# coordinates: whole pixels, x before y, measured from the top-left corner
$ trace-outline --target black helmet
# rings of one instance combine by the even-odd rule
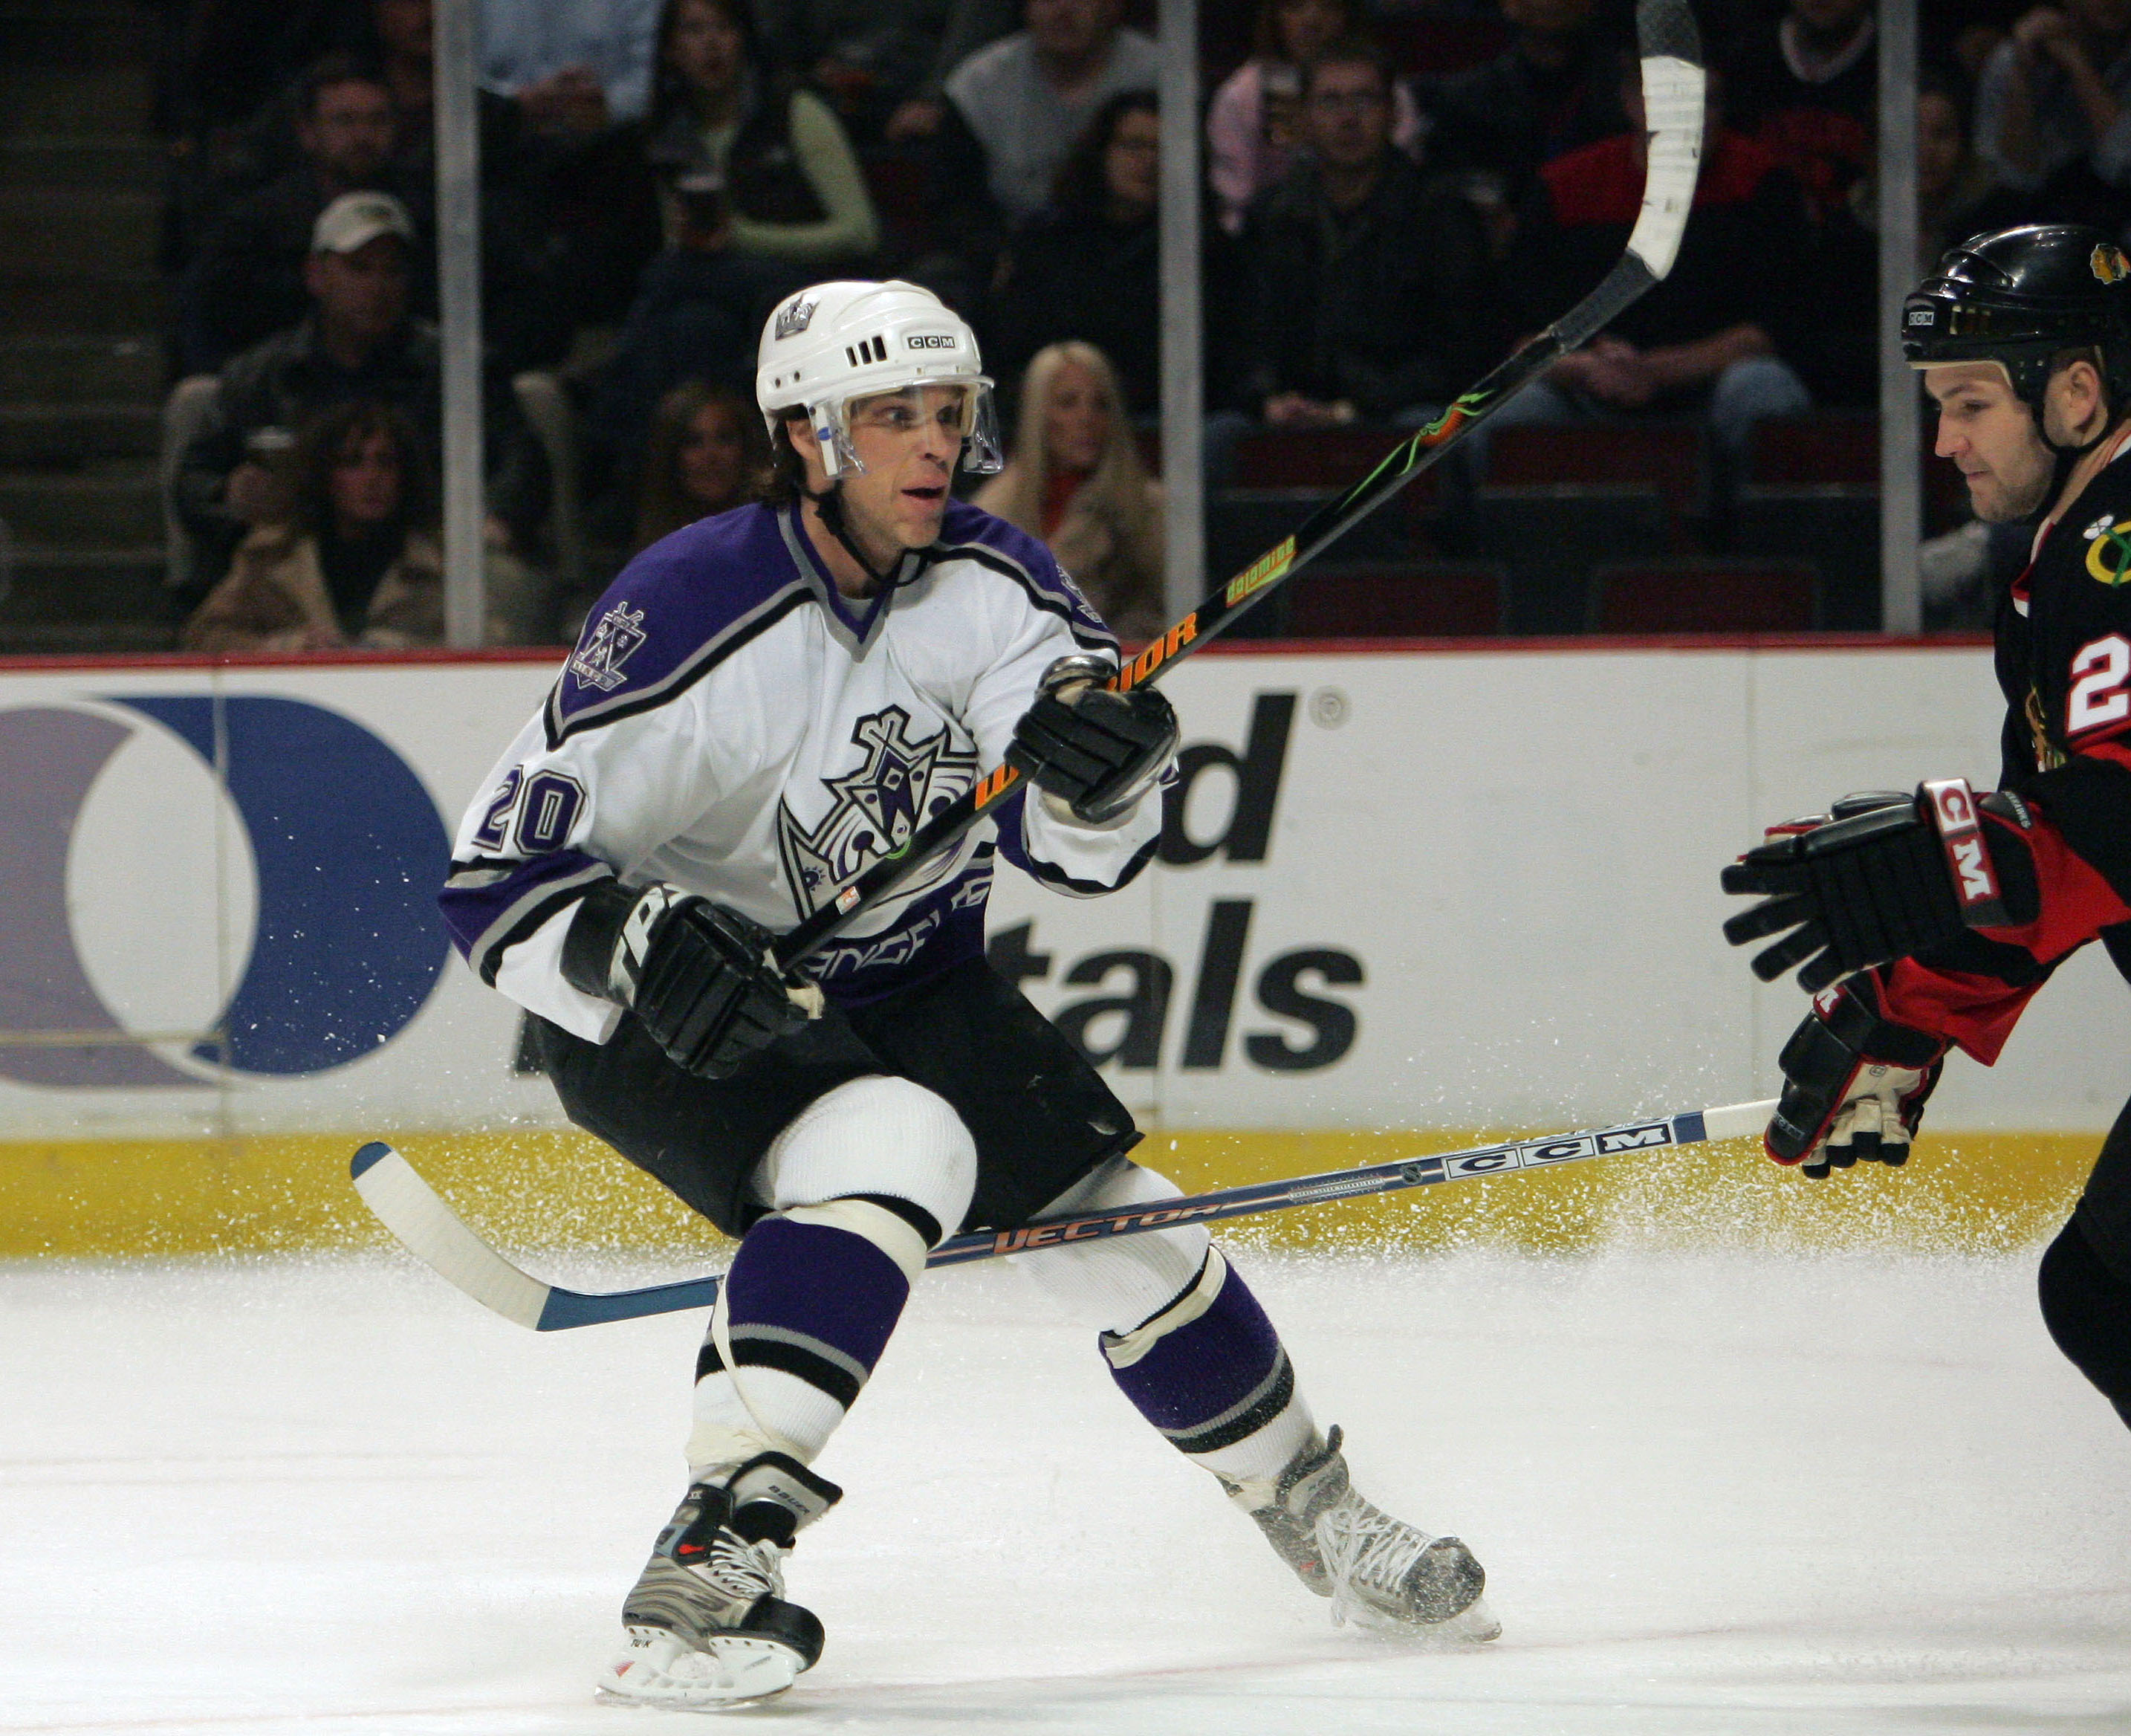
[[[2106,233],[2088,225],[2026,225],[1971,237],[1942,257],[1937,273],[1918,285],[1904,301],[1901,337],[1904,354],[1913,366],[1926,367],[1985,359],[2004,364],[2016,394],[2034,411],[2038,431],[2052,357],[2067,348],[2095,345],[2102,357],[2104,378],[2115,413],[2131,403],[2131,261]]]

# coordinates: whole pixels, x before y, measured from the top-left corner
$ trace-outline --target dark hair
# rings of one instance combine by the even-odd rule
[[[319,98],[324,89],[343,84],[360,82],[385,88],[382,76],[372,63],[352,53],[336,51],[314,61],[303,73],[295,90],[295,113],[301,122],[314,119]]]
[[[636,521],[636,545],[641,548],[721,508],[707,508],[685,492],[679,473],[679,455],[696,417],[705,409],[716,407],[731,416],[740,441],[742,468],[739,487],[727,509],[759,496],[771,463],[769,441],[756,408],[729,386],[693,379],[675,387],[661,400],[654,414],[647,439]]]
[[[1154,92],[1141,89],[1120,92],[1110,97],[1096,110],[1059,169],[1052,189],[1053,203],[1062,209],[1084,214],[1101,212],[1109,200],[1105,159],[1121,121],[1128,114],[1142,112],[1158,114],[1158,100]]]
[[[1357,33],[1344,34],[1327,46],[1304,70],[1301,94],[1306,98],[1312,93],[1321,70],[1330,65],[1366,65],[1372,68],[1387,94],[1394,83],[1391,62],[1381,46],[1372,38]]]
[[[331,473],[353,443],[381,433],[390,440],[400,463],[400,492],[394,528],[401,538],[414,531],[434,532],[437,525],[438,495],[429,454],[410,418],[398,406],[376,400],[354,400],[330,408],[307,424],[300,432],[294,462],[294,523],[299,533],[322,540],[333,535],[335,526],[331,496]]]
[[[653,71],[653,92],[649,121],[654,131],[674,112],[691,108],[690,88],[668,63],[670,41],[682,0],[666,0],[661,8],[656,32]],[[752,7],[744,0],[700,0],[721,12],[741,37],[741,56],[745,66],[759,69],[764,65],[759,35]]]
[[[1286,56],[1286,46],[1280,40],[1277,15],[1286,0],[1262,0],[1253,28],[1252,57],[1262,60],[1284,61]],[[1347,18],[1347,26],[1342,30],[1343,38],[1354,25],[1358,7],[1357,0],[1337,0]]]
[[[794,408],[778,418],[774,431],[769,434],[769,458],[757,492],[759,501],[779,509],[792,506],[807,496],[805,465],[792,443],[789,429],[792,422],[805,420],[805,410]]]

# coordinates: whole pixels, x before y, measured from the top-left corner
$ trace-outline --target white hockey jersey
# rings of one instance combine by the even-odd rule
[[[560,975],[562,942],[579,899],[598,881],[665,882],[734,907],[777,933],[789,929],[1000,761],[1046,667],[1075,650],[1115,656],[1115,640],[1039,541],[972,506],[951,502],[933,561],[917,581],[862,603],[840,597],[792,507],[746,506],[678,531],[636,557],[601,598],[543,709],[514,740],[459,829],[441,904],[453,940],[481,978],[522,1005],[589,1040],[605,1042],[620,1017],[617,1007],[573,989]],[[1040,801],[1009,801],[809,962],[830,999],[845,1005],[875,999],[982,952],[984,907],[997,851],[1059,890],[1085,896],[1121,887],[1143,867],[1158,838],[1161,803],[1151,798],[1108,830],[1061,822]]]

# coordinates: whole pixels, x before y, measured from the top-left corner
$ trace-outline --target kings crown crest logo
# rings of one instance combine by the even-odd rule
[[[624,602],[608,610],[601,618],[587,639],[572,655],[567,666],[579,687],[593,687],[610,693],[626,679],[622,665],[646,641],[643,609],[631,611]]]
[[[865,753],[862,765],[848,774],[821,779],[832,800],[816,825],[806,827],[781,798],[778,815],[778,845],[785,875],[802,918],[876,861],[903,847],[921,826],[974,785],[978,767],[977,753],[955,746],[945,724],[935,735],[912,739],[907,712],[892,706],[857,720],[850,739]],[[930,868],[919,870],[899,889],[906,894],[938,880],[958,856],[948,850]]]
[[[794,300],[777,314],[773,328],[773,340],[781,340],[802,333],[807,328],[817,305],[816,298],[802,296]]]

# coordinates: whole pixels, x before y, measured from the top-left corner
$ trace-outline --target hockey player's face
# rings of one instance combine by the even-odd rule
[[[855,516],[869,524],[898,549],[922,548],[936,540],[962,439],[965,389],[958,387],[922,386],[856,400],[849,407],[848,421],[853,449],[864,468],[861,473],[845,478],[845,495]]]
[[[2042,506],[2054,474],[2054,459],[2038,434],[2029,408],[2014,394],[2004,367],[1994,362],[1951,364],[1925,370],[1925,386],[1940,410],[1935,453],[1954,461],[1965,477],[1975,515],[1985,521],[2002,522],[2025,517]]]

